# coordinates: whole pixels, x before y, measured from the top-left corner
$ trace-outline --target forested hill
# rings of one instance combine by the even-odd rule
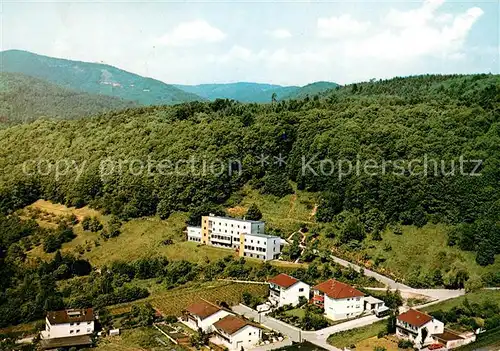
[[[237,82],[239,83],[215,84],[185,85],[176,85],[176,87],[188,92],[196,94],[212,101],[219,98],[231,99],[242,102],[255,102],[266,103],[271,102],[273,94],[276,94],[277,98],[287,95],[300,89],[298,86],[283,86],[277,85],[246,82]]]
[[[21,50],[7,50],[0,53],[1,72],[10,72],[21,73],[46,80],[64,87],[89,93],[107,95],[133,101],[145,105],[170,104],[199,100],[204,100],[195,94],[188,93],[173,86],[151,78],[144,77],[104,64],[75,61],[44,56]]]
[[[338,86],[336,83],[328,82],[315,82],[302,87],[296,86],[285,86],[256,83],[238,82],[240,83],[216,84],[186,85],[175,85],[181,89],[196,94],[212,101],[218,98],[232,99],[241,102],[251,102],[268,103],[272,101],[273,97],[277,100],[296,99],[323,93]]]
[[[279,96],[280,100],[291,99],[302,99],[307,97],[307,96],[311,97],[315,95],[323,93],[328,94],[329,90],[337,88],[339,85],[332,82],[328,82],[322,81],[320,82],[316,82],[306,85],[295,90],[290,92],[290,93]]]
[[[17,73],[0,73],[0,99],[2,102],[0,105],[0,123],[7,125],[31,121],[41,117],[65,119],[72,119],[102,113],[107,111],[124,109],[136,106],[133,102],[112,97],[85,93],[64,88],[46,81]]]
[[[428,222],[454,224],[456,229],[450,236],[450,243],[478,253],[478,263],[488,265],[500,251],[500,77],[496,75],[469,76],[422,76],[351,85],[331,91],[323,96],[261,105],[222,100],[210,103],[195,102],[168,107],[142,107],[86,119],[67,121],[40,121],[0,131],[0,168],[4,170],[1,176],[0,208],[6,213],[40,198],[77,206],[88,203],[97,208],[127,218],[158,214],[164,219],[173,211],[186,211],[202,205],[207,207],[222,204],[246,182],[265,193],[282,196],[292,191],[291,184],[320,194],[316,219],[323,222],[342,221],[346,212],[358,218],[367,232],[378,230],[391,223],[424,225]],[[27,173],[36,170],[36,159],[57,160],[68,159],[84,166],[82,174],[35,176],[23,175],[23,162],[28,161]],[[381,168],[344,174],[346,169],[339,170],[339,160],[353,162],[394,162]],[[203,160],[209,164],[214,159],[236,166],[239,159],[243,170],[213,174],[203,166]],[[149,160],[165,161],[162,170],[153,167],[153,173],[135,168],[142,161],[145,165]],[[122,160],[135,164],[132,168],[116,166]],[[181,161],[175,170],[176,160],[191,160],[196,164]],[[433,161],[426,168],[423,163],[425,159]],[[474,160],[483,160],[478,169]],[[460,159],[468,161],[461,169]]]

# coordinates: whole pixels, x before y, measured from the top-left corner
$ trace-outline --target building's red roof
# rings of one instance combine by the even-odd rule
[[[200,301],[191,305],[186,308],[186,311],[193,315],[197,316],[201,319],[204,319],[212,315],[221,310],[222,309],[215,305],[204,300],[200,300]]]
[[[434,318],[430,316],[417,310],[411,309],[406,312],[401,314],[396,318],[399,320],[405,322],[411,325],[416,327],[420,327],[426,324],[432,320]]]
[[[286,274],[282,273],[268,280],[269,283],[272,283],[279,286],[284,288],[288,288],[300,281],[299,280]]]
[[[313,287],[313,290],[318,290],[326,295],[331,298],[336,299],[341,299],[355,297],[359,297],[364,296],[364,293],[354,288],[347,284],[331,279]]]
[[[61,324],[79,322],[90,322],[94,320],[93,308],[88,308],[86,309],[70,309],[66,310],[54,311],[47,312],[47,318],[51,325],[57,324]]]
[[[223,331],[229,335],[232,335],[238,331],[246,326],[251,324],[245,320],[239,317],[237,317],[233,315],[228,315],[216,322],[214,325],[218,330],[222,330]]]

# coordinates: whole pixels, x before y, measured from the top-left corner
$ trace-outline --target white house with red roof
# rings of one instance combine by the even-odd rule
[[[338,320],[352,318],[359,316],[364,312],[364,302],[365,294],[349,285],[333,279],[331,279],[313,287],[313,294],[312,303],[323,308],[326,316],[327,317],[334,320]]]
[[[201,300],[187,307],[183,312],[181,320],[187,326],[196,331],[200,329],[204,332],[212,332],[214,323],[227,316],[233,314],[228,311],[224,309],[205,300]]]
[[[230,350],[240,351],[242,349],[251,349],[261,340],[261,329],[238,316],[229,315],[217,321],[213,326],[214,330],[214,337],[212,340],[214,343],[222,345],[226,347]]]
[[[440,336],[444,336],[444,323],[425,313],[412,309],[411,309],[406,312],[399,315],[396,320],[396,335],[400,338],[412,341],[418,348],[434,342],[434,335]]]
[[[300,297],[303,297],[309,301],[310,289],[309,285],[289,275],[282,273],[268,280],[270,291],[269,300],[275,305],[279,307],[286,305],[291,305],[295,306],[299,303]]]

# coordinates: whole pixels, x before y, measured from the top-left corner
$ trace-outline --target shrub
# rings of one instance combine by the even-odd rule
[[[165,316],[165,321],[168,323],[176,323],[178,319],[177,318],[175,315],[170,315],[166,317]]]
[[[414,347],[414,345],[412,341],[408,340],[400,340],[398,343],[398,348],[403,349],[409,349]]]

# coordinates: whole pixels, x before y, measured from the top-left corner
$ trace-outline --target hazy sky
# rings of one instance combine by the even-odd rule
[[[500,73],[499,30],[499,0],[475,1],[432,0],[420,1],[303,1],[299,2],[257,1],[200,1],[196,2],[138,1],[25,2],[4,0],[2,5],[1,36],[1,49],[22,49],[45,55],[86,61],[107,63],[132,72],[156,78],[168,83],[196,84],[201,83],[247,81],[302,85],[313,81],[326,80],[343,84],[363,80],[427,73],[468,73],[485,72]]]

